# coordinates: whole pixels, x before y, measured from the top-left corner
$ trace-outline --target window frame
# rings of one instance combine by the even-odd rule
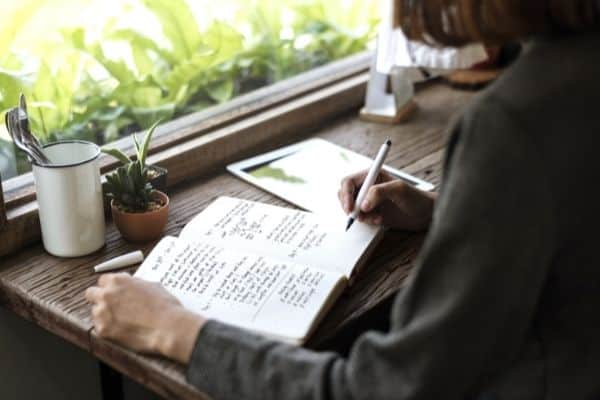
[[[150,155],[199,136],[211,131],[233,123],[327,86],[364,72],[368,69],[371,58],[372,51],[365,51],[325,65],[237,97],[225,103],[197,112],[176,118],[160,125],[156,130],[149,153]],[[26,173],[9,179],[3,182],[5,205],[7,209],[19,206],[35,199],[35,192],[32,172]],[[125,137],[109,144],[132,156],[136,153],[129,137]],[[117,167],[117,162],[109,156],[102,154],[100,158],[101,170],[103,174]]]
[[[336,116],[362,105],[368,79],[368,71],[373,55],[372,51],[365,51],[240,96],[226,103],[166,122],[157,128],[147,162],[169,169],[168,187],[215,172],[219,168],[242,157],[288,143]],[[25,246],[39,241],[41,236],[32,174],[30,172],[0,183],[4,188],[6,218],[5,227],[0,222],[0,256],[11,254]],[[118,162],[103,154],[100,159],[102,175],[118,167]],[[129,155],[135,154],[130,138],[126,137],[111,143]]]

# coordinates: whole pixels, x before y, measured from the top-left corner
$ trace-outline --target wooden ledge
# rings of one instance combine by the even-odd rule
[[[2,178],[0,175],[0,231],[3,229],[6,224],[7,220],[6,211],[6,206],[4,200],[3,191]]]
[[[334,118],[349,111],[358,109],[364,97],[368,73],[363,73],[242,120],[193,139],[166,148],[148,157],[148,163],[158,165],[169,170],[168,185],[172,186],[210,174],[229,163],[260,150],[264,151],[281,145],[290,143]],[[27,245],[39,242],[41,236],[37,208],[37,202],[34,200],[8,210],[8,219],[5,229],[0,231],[0,256],[9,255]]]
[[[155,133],[150,154],[157,153],[167,148],[229,125],[337,83],[367,72],[372,55],[371,51],[367,51],[321,66],[287,79],[239,96],[225,103],[213,106],[205,110],[186,115],[164,123],[158,127]],[[32,173],[27,173],[11,179],[5,184],[7,208],[15,207],[26,203],[35,200]],[[135,154],[130,137],[125,137],[110,144],[130,155]],[[106,172],[116,167],[117,163],[112,157],[101,155],[100,161],[102,172]]]

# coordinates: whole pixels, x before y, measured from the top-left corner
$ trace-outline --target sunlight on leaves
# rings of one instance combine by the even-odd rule
[[[102,145],[137,130],[149,128],[150,121],[167,120],[225,102],[239,95],[366,49],[374,37],[379,12],[372,2],[364,0],[221,0],[217,2],[206,0],[67,0],[24,0],[1,4],[0,43],[0,118],[16,104],[20,93],[24,93],[29,101],[32,131],[44,142],[72,138],[91,140]],[[5,128],[0,127],[0,172],[6,178],[22,171],[15,167],[20,155],[15,156]]]

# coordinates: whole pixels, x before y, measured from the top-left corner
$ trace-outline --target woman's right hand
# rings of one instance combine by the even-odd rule
[[[400,180],[394,178],[383,170],[378,177],[375,185],[370,188],[364,201],[360,206],[361,211],[358,218],[361,221],[373,225],[383,225],[394,229],[410,231],[423,231],[428,229],[432,217],[436,194],[422,191]],[[343,209],[348,215],[352,212],[358,192],[366,177],[368,171],[363,171],[345,178],[342,182],[338,195]]]

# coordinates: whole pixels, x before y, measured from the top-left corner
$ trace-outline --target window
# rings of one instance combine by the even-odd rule
[[[378,12],[369,0],[221,0],[217,2],[206,0],[59,0],[48,2],[41,0],[27,0],[20,2],[4,2],[0,6],[3,22],[0,26],[0,114],[16,105],[19,92],[25,92],[29,102],[32,131],[44,142],[72,138],[86,139],[104,145],[147,127],[157,120],[168,121],[222,104],[236,104],[232,99],[311,69],[365,50],[374,36]],[[6,187],[19,188],[11,179],[29,171],[28,162],[20,152],[16,152],[3,125],[0,129],[0,173]]]

